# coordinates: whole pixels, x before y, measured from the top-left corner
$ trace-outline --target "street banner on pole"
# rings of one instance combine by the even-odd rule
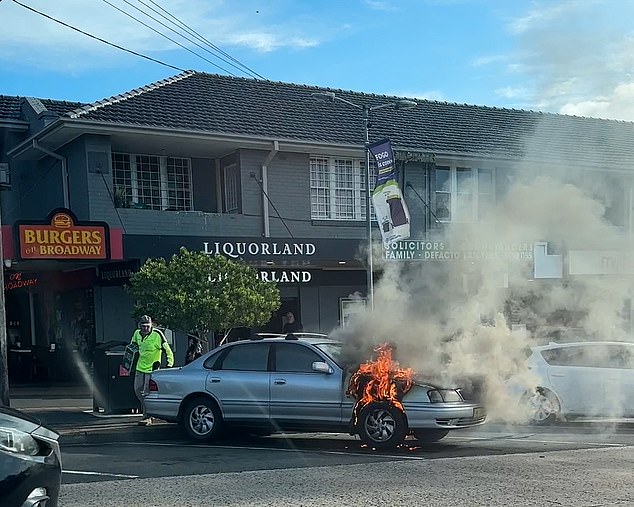
[[[368,145],[368,149],[376,161],[377,169],[377,175],[374,189],[372,195],[372,200],[384,245],[387,245],[394,241],[410,238],[410,217],[408,209],[395,176],[395,163],[390,140],[386,139]]]

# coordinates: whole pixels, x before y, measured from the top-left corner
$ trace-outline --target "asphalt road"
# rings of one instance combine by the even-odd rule
[[[62,447],[64,466],[61,507],[94,506],[275,505],[477,505],[564,505],[569,506],[634,505],[634,483],[631,479],[634,460],[634,428],[570,424],[549,428],[486,425],[473,430],[455,432],[437,444],[420,446],[414,440],[393,451],[376,452],[349,435],[301,434],[251,439],[235,438],[212,444],[194,444],[185,440],[177,427],[160,441],[148,442],[125,441],[69,444]]]

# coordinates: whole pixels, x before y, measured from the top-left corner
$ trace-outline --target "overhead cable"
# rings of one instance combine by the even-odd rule
[[[191,35],[195,37],[200,41],[211,47],[215,51],[221,54],[237,64],[248,73],[255,77],[265,80],[267,79],[232,56],[204,37],[199,33],[190,27],[174,15],[152,0],[147,0],[152,4],[166,14],[175,21],[169,19],[155,9],[148,5],[142,0],[136,0],[174,25],[184,29]]]
[[[234,77],[238,77],[228,70],[206,58],[197,53],[189,48],[166,35],[132,15],[120,8],[116,6],[107,0],[102,0],[102,1],[118,11],[138,22],[156,33],[161,36],[177,45],[182,48],[207,62],[212,65]],[[157,21],[161,25],[166,26],[162,23]],[[170,27],[165,27],[167,28],[173,31]],[[152,19],[156,20],[153,17],[149,16]],[[126,3],[130,3],[126,1]],[[137,7],[131,6],[135,8]]]
[[[91,34],[82,30],[57,19],[49,15],[35,9],[16,0],[11,0],[15,3],[26,9],[31,11],[55,22],[89,37],[121,50],[167,67],[177,70],[181,72],[185,72],[185,69],[180,68],[148,56],[126,48]]]

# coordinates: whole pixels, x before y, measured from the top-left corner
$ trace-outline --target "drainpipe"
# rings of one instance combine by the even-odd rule
[[[264,237],[270,237],[270,224],[268,195],[268,165],[279,151],[279,143],[276,139],[273,143],[273,149],[268,153],[261,167],[262,187],[263,222],[264,230]]]
[[[32,142],[33,148],[34,148],[49,156],[58,160],[61,162],[61,171],[62,181],[64,208],[70,209],[69,196],[68,177],[67,162],[66,158],[56,153],[45,148],[38,144],[38,141],[34,139]]]

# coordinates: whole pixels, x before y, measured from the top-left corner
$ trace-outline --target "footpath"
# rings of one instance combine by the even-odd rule
[[[93,401],[91,389],[84,385],[69,384],[53,385],[32,385],[10,385],[9,392],[10,406],[36,418],[44,425],[60,434],[60,444],[120,442],[125,441],[159,441],[166,438],[174,439],[183,436],[178,425],[160,421],[147,427],[137,425],[143,416],[139,414],[107,414],[93,411]]]

